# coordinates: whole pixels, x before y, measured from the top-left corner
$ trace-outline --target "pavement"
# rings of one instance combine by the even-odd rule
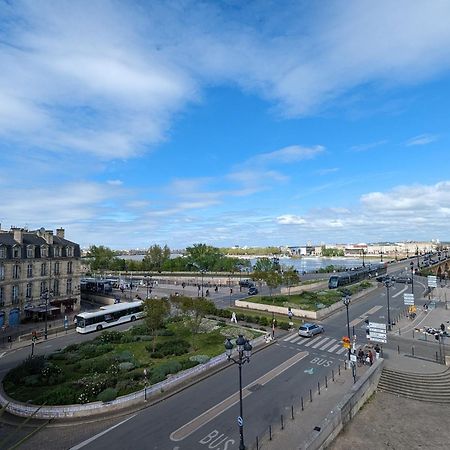
[[[332,450],[379,450],[383,449],[404,450],[425,448],[429,450],[448,449],[450,440],[450,417],[447,411],[448,406],[408,399],[381,391],[378,391],[364,404],[360,411],[328,447]],[[450,347],[446,342],[442,345],[424,330],[429,327],[439,329],[442,322],[450,335],[450,311],[447,304],[447,297],[450,301],[450,288],[445,287],[438,290],[439,295],[434,294],[436,304],[434,309],[422,307],[432,299],[425,298],[415,301],[418,305],[416,318],[412,320],[404,313],[396,320],[396,324],[387,337],[391,345],[383,351],[384,367],[405,372],[429,374],[443,372],[449,367],[436,362],[434,357],[450,355]],[[259,448],[266,450],[291,449],[301,449],[304,442],[314,435],[314,427],[318,426],[343,398],[353,384],[351,370],[346,370],[319,395],[315,394],[312,403],[308,401],[303,411],[296,408],[293,417],[290,411],[286,411],[286,422],[283,431],[278,423],[274,428],[271,441],[266,434],[260,441]],[[357,368],[359,377],[364,368]],[[437,353],[440,346],[444,354]]]

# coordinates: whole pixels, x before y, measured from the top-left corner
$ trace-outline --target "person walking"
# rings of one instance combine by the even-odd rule
[[[231,320],[232,323],[237,323],[237,319],[236,314],[233,310]]]
[[[379,345],[377,344],[374,349],[375,350],[375,354],[377,361],[380,357],[381,350]]]

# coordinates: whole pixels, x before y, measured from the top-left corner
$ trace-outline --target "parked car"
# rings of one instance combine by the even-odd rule
[[[254,282],[248,279],[244,279],[239,281],[239,285],[242,287],[246,287],[249,288],[253,286],[254,286]]]
[[[312,337],[317,334],[323,333],[324,332],[324,328],[320,325],[311,323],[305,323],[299,327],[298,334],[303,337]]]
[[[411,277],[401,276],[397,277],[396,277],[395,281],[398,283],[412,284],[412,280]]]
[[[253,287],[250,287],[248,291],[248,295],[257,295],[258,293],[258,289],[256,287],[252,286]]]

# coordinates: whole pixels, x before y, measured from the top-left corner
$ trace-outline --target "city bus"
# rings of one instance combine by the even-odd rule
[[[76,327],[76,331],[79,333],[87,333],[95,331],[100,331],[105,328],[131,321],[132,322],[139,318],[143,317],[143,301],[133,301],[135,302],[120,303],[101,307],[98,311],[90,312],[84,312],[79,314],[75,317]]]

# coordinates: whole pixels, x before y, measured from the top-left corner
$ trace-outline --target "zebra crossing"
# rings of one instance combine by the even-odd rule
[[[281,341],[289,344],[293,344],[304,347],[311,347],[309,348],[336,354],[340,355],[348,351],[347,349],[342,346],[342,342],[337,339],[329,337],[320,336],[316,338],[305,338],[294,333],[282,339]]]

